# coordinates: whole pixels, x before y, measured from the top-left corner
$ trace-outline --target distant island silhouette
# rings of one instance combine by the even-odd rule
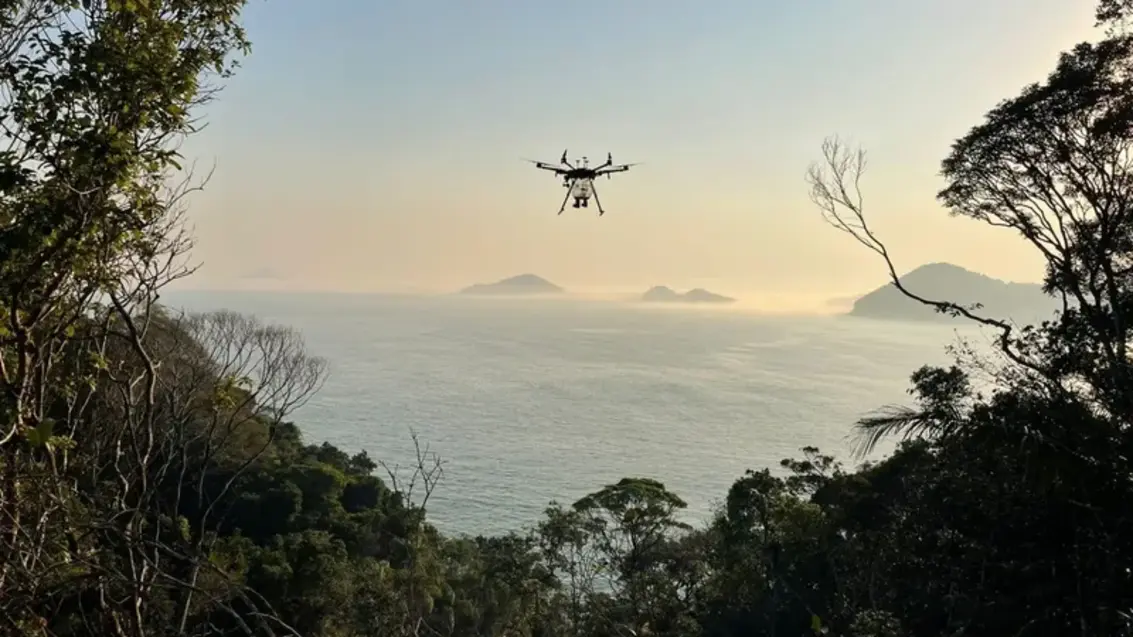
[[[713,293],[701,288],[692,289],[682,294],[666,286],[655,286],[644,293],[641,298],[642,302],[687,303],[733,303],[736,299]]]
[[[459,294],[474,295],[518,296],[548,294],[558,294],[563,293],[564,289],[536,275],[527,273],[515,276],[492,283],[483,284],[475,284],[461,290]]]
[[[1061,306],[1059,301],[1043,293],[1039,284],[1006,282],[948,263],[931,263],[919,267],[900,277],[901,284],[911,292],[930,300],[947,301],[967,306],[977,302],[984,305],[974,313],[990,318],[1011,319],[1029,324],[1047,318]],[[915,321],[948,321],[957,320],[903,295],[891,282],[856,299],[847,315],[870,318]]]

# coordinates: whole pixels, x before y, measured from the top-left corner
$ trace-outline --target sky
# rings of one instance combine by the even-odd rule
[[[936,201],[940,164],[953,141],[979,122],[991,107],[1051,72],[1060,52],[1094,37],[1093,3],[1080,0],[604,0],[334,0],[251,0],[243,19],[254,49],[204,116],[210,125],[183,148],[200,169],[215,169],[208,186],[190,201],[199,270],[184,286],[199,288],[250,288],[360,292],[445,291],[531,271],[572,290],[635,290],[658,284],[758,296],[770,303],[862,293],[884,282],[885,266],[847,236],[826,225],[810,201],[804,175],[827,135],[838,134],[868,150],[871,165],[863,183],[867,214],[903,271],[934,260],[951,262],[1007,280],[1034,281],[1041,276],[1040,261],[1011,233],[950,216]],[[556,160],[563,150],[600,161],[610,151],[616,162],[643,162],[631,171],[597,183],[606,216],[589,209],[555,214],[564,193],[560,182],[521,159]]]

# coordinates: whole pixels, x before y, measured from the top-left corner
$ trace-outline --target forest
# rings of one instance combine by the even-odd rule
[[[538,525],[499,537],[446,536],[426,516],[440,461],[423,449],[412,473],[385,472],[379,460],[308,440],[290,416],[320,387],[326,368],[295,331],[230,312],[178,315],[159,303],[163,287],[193,273],[185,216],[190,195],[208,181],[179,164],[178,145],[201,127],[201,108],[216,98],[252,45],[239,22],[244,0],[10,0],[0,4],[0,120],[7,143],[0,160],[0,634],[16,636],[254,635],[447,637],[516,636],[829,637],[1133,635],[1133,379],[1128,350],[1133,317],[1133,39],[1124,28],[1133,0],[1103,0],[1097,8],[1099,39],[1063,53],[1048,77],[1000,103],[952,147],[940,168],[946,184],[937,197],[948,212],[1016,235],[1045,259],[1044,288],[1063,308],[1041,325],[1018,326],[943,299],[914,299],[983,325],[998,337],[995,357],[958,354],[951,367],[910,370],[910,407],[874,413],[855,424],[864,450],[889,435],[903,438],[899,450],[880,462],[855,466],[806,447],[776,471],[754,469],[736,479],[711,522],[697,529],[679,522],[684,502],[655,478],[629,476],[568,504],[550,504]],[[833,137],[805,179],[823,219],[871,251],[899,285],[887,246],[869,224],[862,192],[865,154]]]

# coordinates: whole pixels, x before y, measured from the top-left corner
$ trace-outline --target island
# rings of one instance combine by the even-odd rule
[[[692,289],[682,294],[666,286],[655,286],[644,293],[640,299],[644,302],[675,303],[733,303],[736,299],[716,294],[701,288]]]
[[[564,289],[534,274],[521,274],[492,283],[482,284],[476,284],[463,289],[459,292],[466,295],[519,296],[558,294],[564,293]]]
[[[1032,283],[1005,282],[949,263],[930,263],[919,267],[900,277],[901,285],[909,291],[930,300],[954,302],[966,307],[979,302],[983,306],[973,313],[983,317],[1033,323],[1047,319],[1061,306],[1058,300],[1044,293],[1040,285]],[[957,319],[907,297],[891,282],[856,299],[847,315],[866,318],[912,321],[949,321]]]

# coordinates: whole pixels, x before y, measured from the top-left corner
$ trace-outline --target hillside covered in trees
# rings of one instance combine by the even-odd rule
[[[257,635],[447,637],[514,636],[831,637],[1123,635],[1133,634],[1133,460],[1133,379],[1128,352],[1133,301],[1133,173],[1127,159],[1133,147],[1133,40],[1119,30],[1064,54],[1049,78],[1001,104],[951,148],[939,201],[952,213],[1020,235],[1047,258],[1045,290],[1066,308],[1045,324],[1021,329],[945,299],[917,298],[921,304],[983,324],[998,335],[1002,358],[912,372],[913,407],[883,411],[857,424],[864,446],[890,434],[910,437],[895,454],[878,464],[852,468],[807,447],[778,476],[763,468],[737,477],[711,524],[692,529],[676,519],[684,504],[657,476],[630,476],[571,503],[550,505],[538,526],[501,537],[445,537],[428,523],[429,495],[438,485],[440,463],[423,447],[411,473],[384,472],[378,460],[305,439],[289,415],[319,388],[325,368],[294,331],[231,313],[175,316],[157,303],[161,287],[192,272],[179,266],[191,242],[181,224],[185,194],[200,185],[177,166],[176,146],[248,45],[237,20],[244,0],[16,1],[0,5],[0,107],[8,148],[0,161],[0,636]],[[873,250],[902,288],[884,243],[870,228],[858,194],[863,156],[833,139],[809,176],[813,199],[829,222]],[[1098,20],[1118,27],[1132,10],[1127,0],[1102,0]],[[990,387],[974,391],[975,373]]]

